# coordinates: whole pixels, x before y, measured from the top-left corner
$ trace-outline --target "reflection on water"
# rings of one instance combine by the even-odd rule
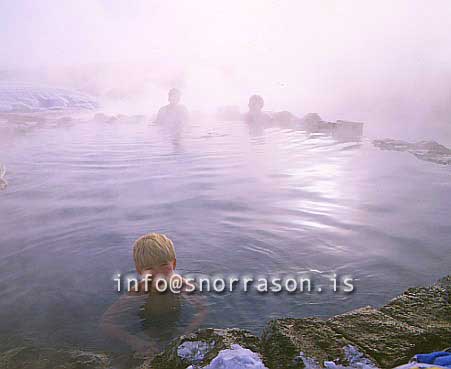
[[[0,289],[0,323],[2,334],[18,336],[54,345],[75,344],[82,347],[104,349],[119,348],[116,343],[106,339],[97,327],[103,312],[117,299],[112,279],[116,272],[127,272],[133,269],[131,246],[136,237],[151,231],[166,233],[173,239],[177,250],[179,271],[184,273],[272,275],[307,272],[321,281],[333,273],[355,277],[356,292],[350,295],[325,293],[263,295],[255,293],[212,294],[208,296],[208,315],[205,326],[246,328],[258,333],[268,319],[285,316],[328,316],[367,304],[380,305],[409,286],[428,283],[450,271],[449,233],[451,173],[448,167],[419,161],[408,155],[376,149],[369,143],[339,141],[325,135],[278,128],[250,129],[242,123],[194,124],[175,134],[167,127],[149,125],[141,121],[123,123],[117,122],[72,121],[71,127],[39,127],[30,131],[0,136],[1,160],[8,168],[8,188],[0,193]],[[145,329],[145,322],[137,322],[136,330]]]

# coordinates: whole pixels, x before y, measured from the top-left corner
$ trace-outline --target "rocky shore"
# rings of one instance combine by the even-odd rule
[[[17,369],[45,369],[49,368],[86,369],[126,368],[153,369],[225,369],[229,368],[268,369],[322,368],[335,369],[346,367],[358,369],[391,368],[407,362],[414,354],[442,349],[451,346],[451,276],[447,276],[431,286],[411,288],[381,308],[365,307],[325,320],[312,317],[300,319],[288,318],[269,321],[260,337],[239,329],[204,329],[190,335],[180,337],[172,342],[167,349],[151,360],[135,360],[120,358],[117,354],[95,353],[73,350],[39,349],[31,347],[14,347],[0,353],[0,368]]]
[[[451,165],[451,149],[448,148],[434,141],[420,141],[415,143],[411,143],[399,140],[389,139],[383,140],[374,140],[373,142],[374,146],[380,148],[381,150],[402,151],[408,152],[418,158],[418,159],[435,163],[445,165]]]

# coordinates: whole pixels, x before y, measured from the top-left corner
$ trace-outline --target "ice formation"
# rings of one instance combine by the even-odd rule
[[[0,112],[29,112],[53,110],[76,109],[88,109],[90,110],[98,108],[98,104],[94,98],[80,92],[63,89],[44,86],[37,86],[29,83],[2,81],[0,84]]]

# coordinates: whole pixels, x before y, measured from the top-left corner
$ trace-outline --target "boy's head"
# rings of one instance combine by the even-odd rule
[[[250,111],[253,112],[260,112],[264,106],[264,101],[262,97],[258,95],[252,95],[249,100],[248,106]]]
[[[175,88],[172,88],[168,93],[168,100],[171,105],[176,105],[180,102],[181,96],[181,91]]]
[[[133,256],[137,272],[142,275],[144,271],[150,271],[153,275],[161,274],[168,275],[172,273],[176,266],[176,256],[173,242],[163,234],[152,233],[143,236],[135,241],[133,249]]]

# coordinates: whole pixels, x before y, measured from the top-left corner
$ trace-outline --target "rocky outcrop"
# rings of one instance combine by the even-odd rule
[[[408,361],[416,353],[443,349],[451,344],[451,277],[449,276],[430,287],[411,288],[380,309],[366,307],[343,314],[324,321],[315,318],[275,320],[269,323],[262,336],[263,353],[269,368],[296,368],[303,367],[296,363],[296,357],[301,351],[307,357],[314,358],[319,363],[330,361],[349,366],[345,348],[350,345],[358,349],[368,359],[381,368],[390,368]]]
[[[364,123],[360,122],[354,122],[350,121],[338,120],[335,122],[324,121],[317,113],[309,113],[299,120],[298,121],[300,127],[310,133],[320,133],[329,135],[336,140],[341,141],[359,141],[363,134]]]
[[[329,327],[325,321],[317,318],[307,318],[305,319],[279,319],[271,321],[267,324],[262,336],[262,351],[264,352],[265,362],[269,368],[291,369],[303,367],[303,361],[299,358],[301,351],[304,357],[312,359],[317,362],[322,362],[339,358],[342,363],[346,363],[343,347],[351,343],[349,341]]]
[[[360,348],[363,353],[372,358],[383,368],[389,368],[408,361],[415,353],[415,349],[421,341],[422,334],[422,330],[399,321],[388,316],[380,311],[370,307],[366,307],[355,311],[332,318],[327,323],[333,330],[342,334],[355,345]]]
[[[451,344],[451,278],[449,275],[430,287],[412,288],[379,309],[366,307],[324,320],[317,318],[296,319],[292,318],[272,320],[267,325],[260,339],[242,330],[202,330],[188,337],[182,337],[173,342],[171,346],[148,366],[154,369],[185,368],[192,364],[194,368],[201,368],[205,366],[223,350],[229,348],[234,344],[238,344],[260,354],[266,367],[272,369],[318,368],[339,365],[351,368],[390,368],[406,362],[416,353],[443,349]],[[193,348],[190,355],[185,354],[187,347]]]
[[[152,359],[138,361],[130,357],[122,359],[113,354],[95,353],[73,350],[41,349],[30,347],[15,346],[0,353],[0,369],[48,369],[52,368],[77,369],[133,368],[142,369],[221,369],[245,367],[251,369],[293,369],[298,368],[317,369],[321,368],[334,369],[361,369],[392,368],[406,362],[416,353],[428,352],[442,349],[451,346],[451,276],[447,276],[432,286],[411,288],[379,309],[365,307],[324,320],[315,317],[299,319],[289,318],[272,320],[266,326],[260,338],[240,329],[204,329],[190,335],[180,337],[172,342],[166,350]]]
[[[411,143],[399,140],[389,139],[382,140],[373,140],[373,145],[383,150],[405,151],[412,154],[420,160],[428,161],[440,164],[449,165],[451,164],[451,149],[448,148],[434,141],[420,141],[415,143]]]

